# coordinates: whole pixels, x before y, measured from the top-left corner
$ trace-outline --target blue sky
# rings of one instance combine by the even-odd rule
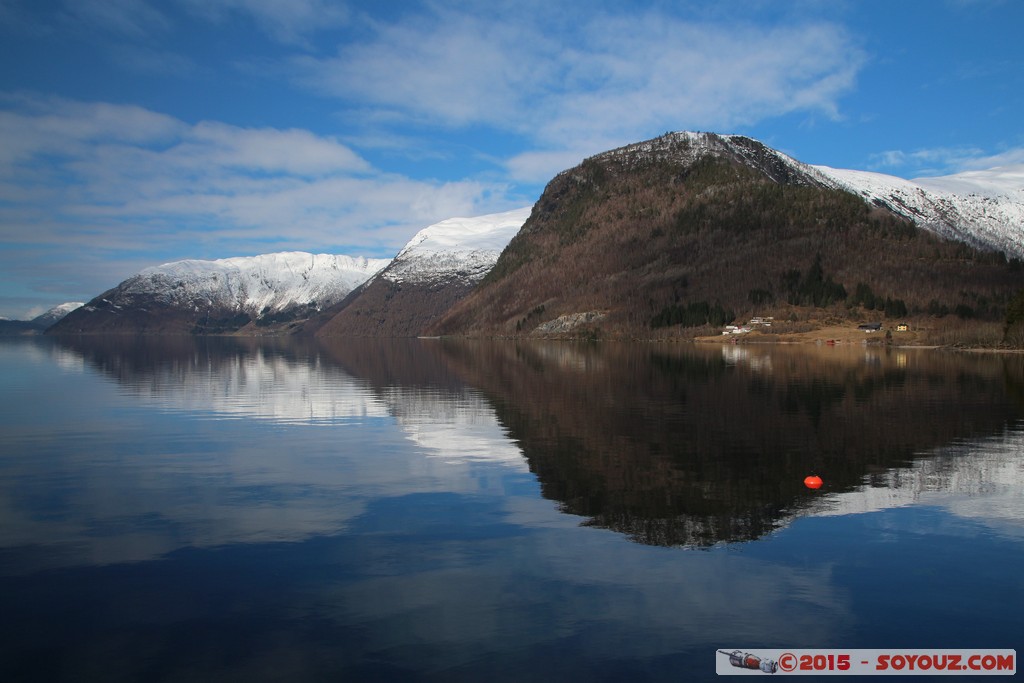
[[[533,204],[552,175],[595,153],[678,129],[748,134],[805,162],[917,177],[1024,162],[1024,4],[1015,0],[827,0],[685,2],[565,1],[336,2],[329,0],[0,0],[0,316],[24,318],[67,300],[87,300],[145,267],[183,258],[220,258],[290,250],[390,257],[420,228],[446,218],[495,212]]]

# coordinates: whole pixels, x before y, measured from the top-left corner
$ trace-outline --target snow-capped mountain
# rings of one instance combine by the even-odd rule
[[[924,177],[911,180],[875,172],[842,169],[804,163],[747,136],[684,131],[666,135],[599,154],[592,159],[618,159],[626,165],[662,161],[688,165],[706,157],[730,158],[761,171],[776,182],[793,185],[813,185],[848,191],[859,196],[872,205],[883,207],[942,237],[963,242],[977,248],[1004,252],[1007,257],[1024,258],[1024,163],[937,177]]]
[[[532,206],[506,212],[475,217],[452,218],[432,225],[418,232],[387,267],[361,287],[330,320],[324,322],[319,332],[320,336],[417,336],[453,304],[467,294],[493,267],[504,248],[518,232],[531,213]]]
[[[285,252],[248,257],[229,258],[211,261],[189,260],[170,263],[146,269],[123,283],[119,288],[124,295],[156,293],[170,305],[213,306],[247,313],[254,318],[293,307],[316,303],[326,307],[333,304],[389,263],[388,259],[379,259],[299,252]]]
[[[593,162],[609,161],[625,171],[654,163],[669,163],[687,168],[700,160],[709,157],[733,160],[745,166],[757,169],[777,182],[795,185],[816,185],[831,186],[831,182],[822,172],[758,141],[742,135],[722,135],[704,132],[680,131],[598,154],[589,160]],[[558,175],[571,174],[577,169],[570,169]]]
[[[810,166],[746,136],[680,131],[598,154],[557,175],[547,185],[524,228],[507,246],[488,277],[423,333],[429,335],[634,335],[674,326],[696,328],[735,314],[783,313],[789,304],[825,308],[834,301],[800,295],[786,273],[806,274],[820,258],[827,275],[850,291],[862,282],[875,294],[913,310],[962,310],[964,316],[997,320],[999,301],[1020,286],[1017,265],[997,256],[1024,258],[1024,194],[1013,168],[920,181]],[[684,324],[683,306],[715,312]]]
[[[84,305],[78,302],[68,302],[54,307],[30,320],[11,320],[0,316],[0,335],[30,335],[39,334],[63,318],[72,311]]]
[[[228,258],[213,261],[185,260],[148,268],[97,297],[68,316],[51,331],[58,333],[103,331],[194,332],[232,332],[252,322],[258,325],[302,320],[338,302],[358,286],[388,264],[390,260],[299,252],[286,252],[247,257]]]
[[[1024,165],[1013,165],[940,177],[921,178],[910,180],[879,173],[808,165],[746,136],[693,132],[679,132],[598,154],[594,159],[620,159],[635,163],[654,161],[666,161],[687,165],[707,156],[726,157],[758,169],[778,183],[816,185],[852,192],[871,204],[884,207],[926,229],[947,238],[958,240],[979,248],[1004,252],[1009,256],[1024,257]]]
[[[50,326],[62,319],[68,314],[84,305],[84,302],[67,302],[53,307],[44,313],[34,318],[32,322],[40,325],[45,328]]]
[[[862,197],[867,201],[886,208],[937,234],[981,248],[1002,251],[1009,256],[1024,257],[1024,165],[1016,165],[939,177],[909,180],[878,173],[837,169],[821,166],[814,167],[839,187]]]
[[[460,279],[476,283],[491,269],[504,248],[528,218],[532,207],[525,207],[511,211],[469,218],[459,217],[445,220],[419,231],[379,276],[393,282],[425,283],[440,280]]]

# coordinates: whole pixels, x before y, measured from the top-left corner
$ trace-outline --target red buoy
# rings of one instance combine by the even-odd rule
[[[823,483],[823,481],[819,476],[815,475],[811,475],[804,478],[804,483],[807,488],[813,489],[817,489],[821,487]]]

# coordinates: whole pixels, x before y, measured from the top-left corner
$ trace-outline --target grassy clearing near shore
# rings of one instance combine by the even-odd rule
[[[923,346],[991,349],[1006,348],[1003,338],[1003,325],[996,322],[965,321],[951,317],[947,319],[931,319],[920,322],[911,321],[907,331],[896,331],[896,323],[885,323],[878,332],[865,332],[858,329],[856,323],[836,323],[832,321],[803,321],[796,323],[779,323],[770,328],[756,329],[746,334],[734,335],[710,335],[697,337],[696,341],[711,343],[766,343],[829,344],[848,345],[853,344],[868,345]]]

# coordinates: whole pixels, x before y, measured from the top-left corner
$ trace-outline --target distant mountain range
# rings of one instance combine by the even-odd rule
[[[43,332],[74,310],[82,306],[82,302],[68,302],[53,307],[42,314],[29,320],[16,320],[0,319],[0,335],[24,335],[39,334]]]
[[[389,260],[297,252],[286,252],[249,257],[230,258],[212,261],[189,260],[170,263],[146,269],[92,300],[66,317],[49,331],[55,334],[94,332],[189,333],[235,333],[240,331],[255,334],[286,330],[341,300],[356,287],[388,264]]]
[[[905,312],[994,317],[1023,283],[1020,262],[1024,255],[1024,165],[911,181],[880,174],[806,165],[749,137],[682,132],[608,151],[554,177],[534,207],[488,216],[449,219],[423,229],[392,260],[292,253],[209,261],[183,261],[147,269],[97,297],[52,328],[53,333],[105,332],[278,334],[303,331],[324,336],[409,336],[444,334],[579,336],[632,336],[657,327],[719,323],[729,315],[786,314],[807,306],[870,314],[886,302]]]

